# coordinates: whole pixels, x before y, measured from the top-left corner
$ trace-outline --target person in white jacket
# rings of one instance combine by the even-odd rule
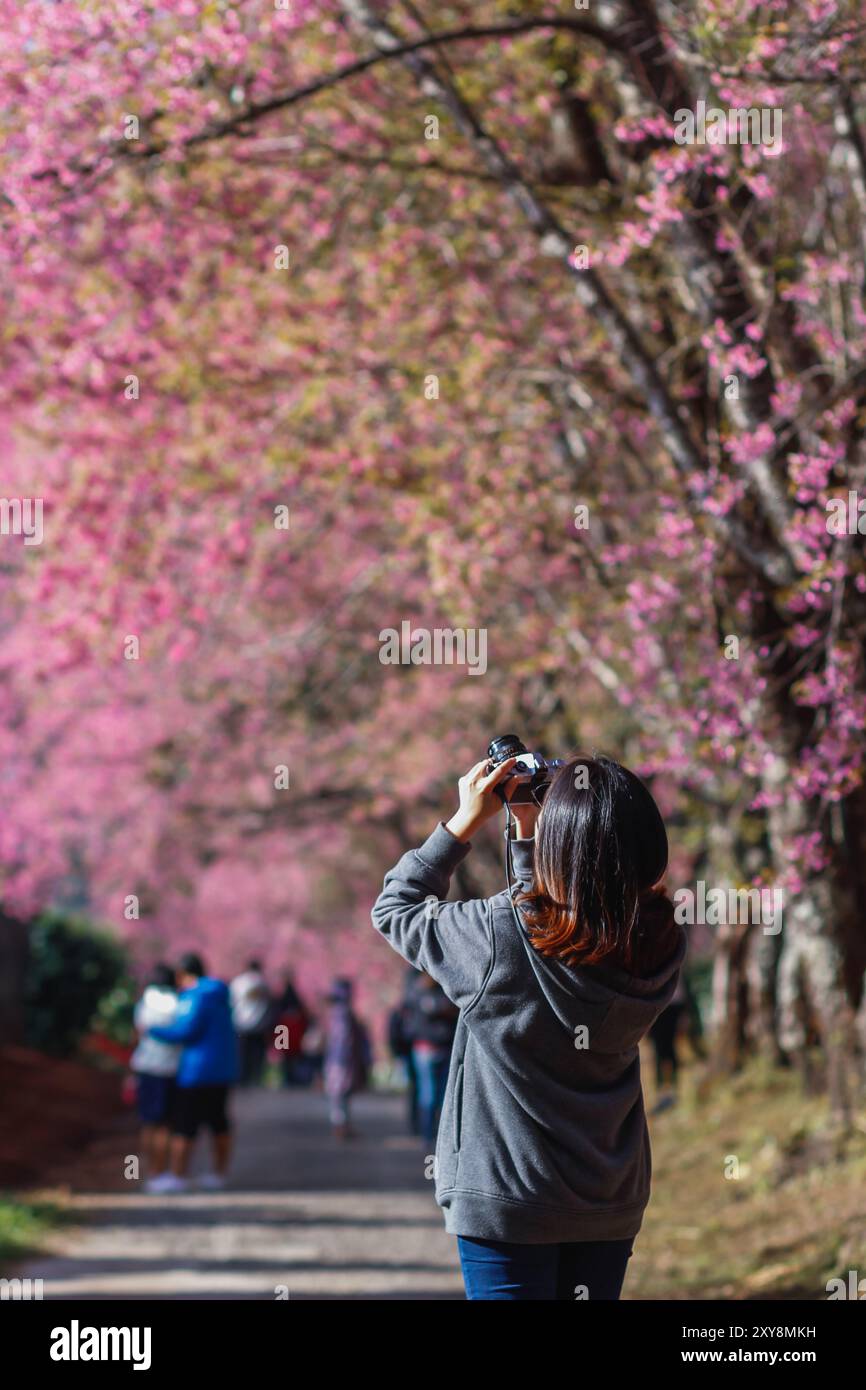
[[[180,1045],[165,1043],[149,1036],[149,1028],[169,1025],[174,1022],[179,1006],[173,969],[163,962],[154,967],[151,978],[135,1008],[134,1021],[140,1040],[130,1060],[131,1069],[136,1078],[137,1100],[142,1129],[142,1149],[148,1174],[147,1190],[157,1190],[168,1169],[170,1123],[176,1076],[182,1049]]]
[[[259,961],[254,959],[249,961],[245,970],[231,981],[230,992],[233,1023],[238,1037],[240,1057],[240,1083],[244,1086],[258,1086],[262,1084],[268,1041],[273,1035],[272,1021],[273,1001]]]

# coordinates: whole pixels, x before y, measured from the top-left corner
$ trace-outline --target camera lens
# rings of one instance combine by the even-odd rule
[[[526,754],[528,750],[519,738],[512,734],[495,737],[490,743],[487,752],[488,757],[494,764],[498,764],[511,757]]]

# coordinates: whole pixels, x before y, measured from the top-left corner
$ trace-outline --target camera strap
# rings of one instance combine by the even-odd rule
[[[513,863],[511,845],[516,827],[516,821],[511,811],[509,803],[505,801],[504,806],[506,818],[506,826],[504,834],[506,844],[505,851],[505,866],[506,888],[513,916],[518,929],[522,931],[523,925],[520,919],[514,899],[514,892],[520,886],[516,881],[512,883],[513,873]]]

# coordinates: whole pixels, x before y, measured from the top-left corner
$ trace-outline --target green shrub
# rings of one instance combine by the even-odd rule
[[[32,925],[29,940],[29,961],[25,981],[26,1041],[29,1046],[56,1056],[68,1056],[74,1053],[79,1042],[92,1024],[100,1002],[118,988],[127,974],[126,954],[123,948],[106,933],[96,929],[84,919],[46,912]]]
[[[134,1039],[134,1010],[140,991],[132,977],[124,974],[116,985],[101,997],[90,1023],[90,1028],[114,1042],[126,1044]]]
[[[11,1193],[0,1192],[0,1270],[5,1269],[9,1263],[39,1250],[45,1237],[50,1233],[53,1227],[63,1221],[65,1214],[56,1204],[45,1201],[36,1201],[19,1197]]]

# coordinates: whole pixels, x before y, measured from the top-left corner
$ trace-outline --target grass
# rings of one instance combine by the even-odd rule
[[[718,1083],[702,1095],[694,1071],[686,1074],[679,1106],[650,1120],[653,1152],[653,1194],[629,1269],[625,1295],[633,1299],[827,1299],[827,1279],[856,1270],[866,1277],[866,1112],[861,1104],[853,1134],[844,1138],[833,1135],[824,1098],[804,1098],[797,1077],[755,1064],[738,1076]]]
[[[0,1193],[0,1269],[5,1270],[18,1260],[43,1248],[46,1237],[60,1224],[64,1215],[62,1209],[52,1202],[18,1199],[8,1193]]]

